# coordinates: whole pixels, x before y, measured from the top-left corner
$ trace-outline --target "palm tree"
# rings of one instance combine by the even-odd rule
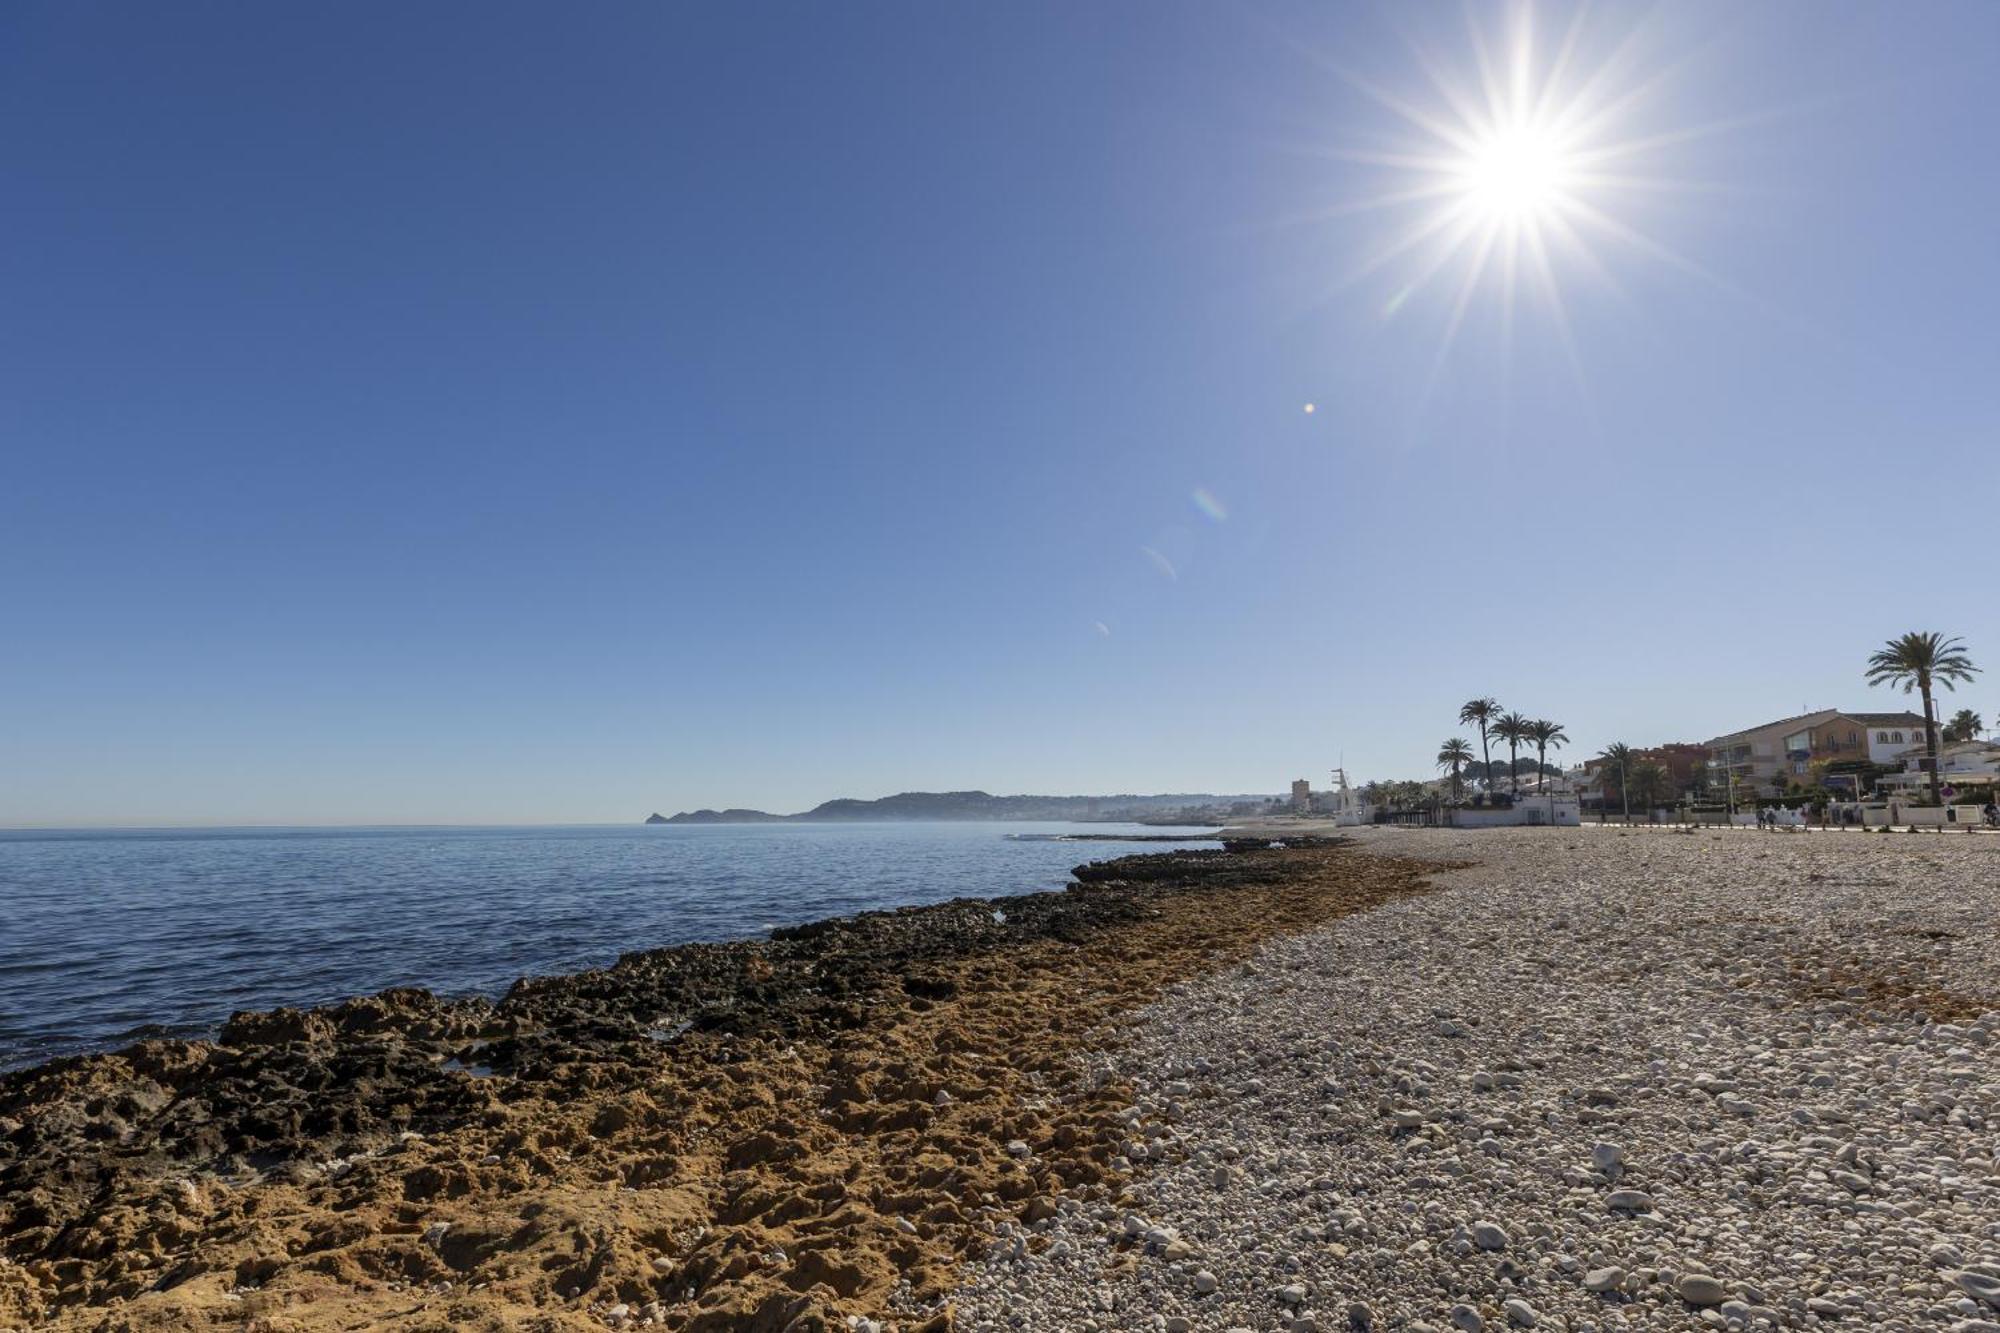
[[[1545,719],[1537,719],[1528,724],[1528,737],[1536,743],[1538,754],[1538,778],[1542,783],[1542,789],[1546,792],[1546,753],[1551,746],[1558,749],[1569,740],[1561,724]]]
[[[1489,741],[1489,724],[1500,714],[1501,706],[1494,698],[1485,697],[1472,700],[1463,705],[1459,712],[1458,719],[1462,725],[1476,726],[1479,732],[1486,785],[1490,790],[1492,777]]]
[[[1462,793],[1462,767],[1473,759],[1473,753],[1467,741],[1457,737],[1452,737],[1443,742],[1437,757],[1437,767],[1448,770],[1454,801],[1458,800]]]
[[[1633,765],[1630,771],[1630,788],[1639,794],[1643,805],[1649,809],[1666,804],[1675,795],[1672,774],[1662,765],[1653,761],[1642,761]]]
[[[1970,709],[1960,709],[1943,728],[1943,739],[1947,742],[1956,742],[1976,739],[1985,728],[1981,716]]]
[[[1624,816],[1629,820],[1630,810],[1630,786],[1628,771],[1632,764],[1633,758],[1631,748],[1623,742],[1608,745],[1601,753],[1601,757],[1608,763],[1617,767],[1619,774],[1619,783]]]
[[[1959,638],[1946,639],[1938,633],[1913,631],[1887,642],[1884,647],[1870,656],[1865,677],[1870,685],[1900,684],[1906,694],[1914,690],[1921,694],[1924,713],[1931,803],[1942,804],[1938,766],[1938,735],[1933,723],[1933,685],[1942,684],[1948,689],[1955,689],[1955,681],[1969,682],[1977,671]]]
[[[1491,725],[1493,734],[1508,742],[1510,755],[1509,762],[1510,790],[1518,786],[1518,749],[1521,744],[1531,739],[1529,731],[1530,720],[1518,712],[1508,712]]]

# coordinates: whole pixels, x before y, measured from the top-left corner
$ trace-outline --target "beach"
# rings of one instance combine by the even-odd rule
[[[1129,1018],[1127,1041],[1095,1056],[1098,1077],[1132,1083],[1150,1163],[1122,1208],[1077,1207],[976,1270],[957,1307],[968,1328],[1230,1330],[1770,1329],[1824,1327],[1993,1333],[2000,1321],[2000,903],[2000,840],[1977,835],[1845,835],[1588,829],[1364,832],[1366,849],[1470,864],[1438,874],[1436,891],[1267,944],[1249,965],[1196,980]]]
[[[213,1043],[163,1042],[21,1070],[0,1083],[0,1326],[76,1328],[845,1328],[852,1317],[945,1328],[961,1259],[983,1249],[998,1218],[1043,1219],[1061,1198],[1118,1198],[1129,1091],[1115,1083],[1079,1082],[1082,1052],[1111,1035],[1108,1021],[1185,977],[1245,956],[1273,932],[1304,929],[1423,887],[1421,866],[1307,848],[1132,857],[1085,868],[1073,890],[877,913],[774,932],[768,939],[633,954],[607,969],[522,983],[496,1004],[396,991],[323,1010],[239,1015]]]
[[[1999,838],[1588,829],[1362,830],[1349,842],[1124,857],[1083,868],[1069,891],[867,914],[741,942],[632,954],[611,968],[525,983],[496,1004],[397,992],[325,1010],[239,1017],[214,1044],[175,1042],[53,1063],[0,1082],[0,1329],[577,1329],[1408,1330],[1860,1327],[1988,1333],[2000,1319]]]

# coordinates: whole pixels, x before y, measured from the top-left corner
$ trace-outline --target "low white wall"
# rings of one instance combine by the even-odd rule
[[[1938,807],[1913,807],[1892,803],[1889,822],[1922,827],[1980,827],[1984,821],[1979,806],[1969,805]]]
[[[1842,817],[1847,810],[1858,808],[1861,826],[1869,828],[1884,828],[1894,826],[1940,827],[1979,827],[1984,823],[1980,806],[1963,804],[1943,808],[1915,806],[1892,801],[1885,804],[1866,803],[1857,807],[1848,802],[1831,807],[1830,824],[1846,825],[1847,821]]]
[[[1512,807],[1462,807],[1451,810],[1451,823],[1455,827],[1577,826],[1581,824],[1580,808],[1576,800],[1531,797],[1524,798]]]

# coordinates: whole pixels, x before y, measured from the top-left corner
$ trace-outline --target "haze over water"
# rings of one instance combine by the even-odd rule
[[[446,994],[498,994],[516,978],[610,964],[623,952],[757,934],[774,926],[871,909],[1061,888],[1076,863],[1141,849],[1124,845],[1010,840],[1009,832],[1171,832],[1125,826],[986,822],[630,827],[623,826],[75,831],[0,831],[0,901],[7,903],[7,928],[0,932],[0,1068],[151,1036],[205,1034],[237,1010],[327,1003],[393,986],[421,986]]]

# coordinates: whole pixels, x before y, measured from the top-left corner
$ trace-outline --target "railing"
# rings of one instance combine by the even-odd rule
[[[1985,821],[1978,806],[1943,807],[1900,806],[1895,823],[1887,823],[1886,814],[1875,820],[1807,816],[1803,823],[1777,825],[1777,832],[1839,832],[1914,831],[1945,832],[2000,831]],[[1656,816],[1635,811],[1629,818],[1616,811],[1605,812],[1585,811],[1583,824],[1668,830],[1695,828],[1746,828],[1751,831],[1770,831],[1770,827],[1754,823],[1754,808],[1747,806],[1733,816],[1722,809],[1668,810]],[[1751,817],[1751,823],[1738,822]]]

